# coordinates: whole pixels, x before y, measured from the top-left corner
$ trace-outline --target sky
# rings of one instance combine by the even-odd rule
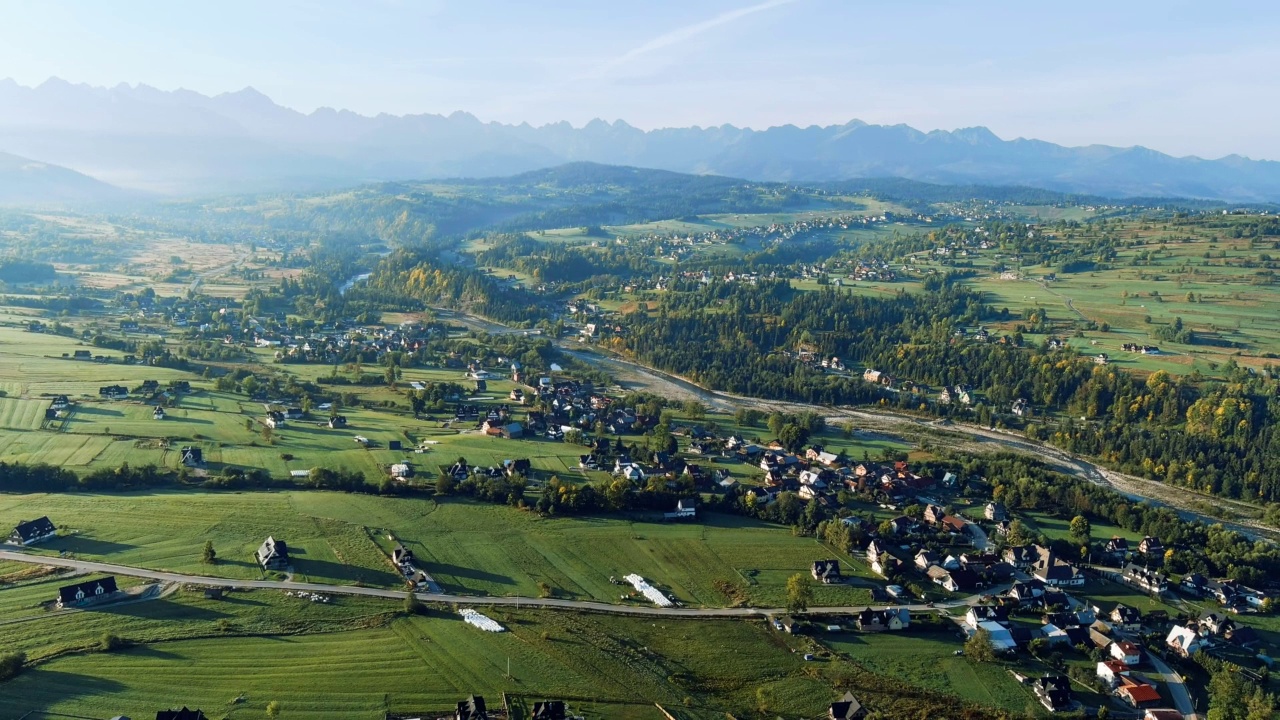
[[[1275,130],[1280,94],[1280,2],[1113,0],[1068,3],[894,0],[431,0],[149,2],[138,1],[0,0],[0,75],[33,87],[51,76],[101,86],[142,83],[167,90],[185,88],[212,95],[250,86],[303,113],[324,106],[375,114],[470,112],[483,120],[536,124],[620,119],[641,128],[731,124],[759,128],[785,124],[904,123],[925,131],[984,125],[1003,138],[1029,137],[1070,145],[1142,145],[1169,153],[1216,158],[1230,153],[1280,161],[1280,135]]]

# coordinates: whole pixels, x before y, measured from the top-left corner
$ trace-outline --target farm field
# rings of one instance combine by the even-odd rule
[[[960,645],[954,634],[945,632],[908,632],[902,633],[858,634],[845,633],[822,641],[834,650],[875,673],[897,678],[908,685],[956,696],[973,702],[1017,712],[1026,712],[1029,703],[1035,703],[1034,696],[1017,682],[1002,665],[976,663],[953,654]]]
[[[288,542],[298,580],[395,588],[403,583],[386,558],[385,538],[390,533],[410,548],[447,593],[536,597],[548,593],[558,597],[616,602],[629,587],[610,585],[609,578],[639,573],[689,606],[714,606],[738,603],[774,607],[785,605],[785,580],[794,573],[807,573],[814,559],[836,557],[833,551],[810,538],[794,537],[787,528],[728,515],[706,514],[696,523],[679,524],[617,518],[544,519],[512,508],[455,500],[437,501],[308,491],[242,492],[167,491],[151,493],[0,496],[0,525],[11,525],[22,519],[47,515],[64,531],[61,537],[38,546],[42,552],[66,552],[83,559],[194,574],[250,579],[263,577],[252,555],[268,534]],[[866,588],[814,585],[815,605],[860,605],[871,601]],[[200,556],[205,540],[212,540],[220,561],[215,565],[202,564]],[[862,561],[844,557],[845,574],[870,578]]]
[[[396,604],[337,599],[337,606],[316,605],[268,591],[256,591],[213,602],[188,591],[173,599],[74,615],[78,618],[93,614],[96,629],[109,627],[144,644],[122,651],[69,654],[34,667],[8,683],[0,701],[0,715],[15,717],[31,710],[106,717],[123,711],[136,716],[177,703],[201,708],[212,718],[260,717],[267,702],[278,701],[286,716],[308,718],[381,718],[383,712],[441,711],[471,693],[483,694],[495,705],[503,692],[528,699],[559,698],[590,718],[659,719],[654,702],[678,709],[682,718],[720,718],[727,707],[745,713],[755,706],[761,676],[775,686],[786,682],[789,692],[771,694],[771,710],[790,715],[814,716],[836,695],[830,677],[840,675],[838,662],[814,674],[784,640],[762,622],[696,621],[650,621],[566,613],[491,612],[510,632],[495,634],[477,631],[450,612],[432,611],[426,617],[396,617]],[[30,623],[66,623],[65,617]],[[341,629],[364,623],[359,632]]]

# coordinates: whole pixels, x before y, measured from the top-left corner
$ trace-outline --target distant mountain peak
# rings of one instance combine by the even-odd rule
[[[1244,201],[1280,201],[1280,164],[1233,156],[1217,160],[1172,157],[1144,147],[1067,147],[1040,140],[1003,140],[985,126],[923,132],[904,124],[870,124],[858,119],[826,126],[786,124],[760,129],[730,125],[640,130],[619,119],[594,118],[580,128],[564,121],[537,126],[484,121],[469,113],[370,116],[326,107],[304,114],[278,104],[252,86],[211,97],[188,90],[163,91],[144,85],[97,88],[53,77],[31,89],[10,80],[0,81],[0,148],[132,186],[203,192],[334,187],[362,182],[510,175],[577,161],[736,177],[754,181],[826,181],[890,176],[941,184],[1021,185],[1066,192],[1108,196],[1182,196]]]

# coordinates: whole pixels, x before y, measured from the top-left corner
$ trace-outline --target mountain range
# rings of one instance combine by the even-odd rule
[[[1171,156],[1141,147],[1067,147],[1037,140],[1003,140],[984,127],[925,132],[903,125],[872,125],[855,120],[843,125],[799,127],[790,125],[758,130],[729,126],[641,130],[624,123],[595,120],[578,129],[565,122],[539,126],[483,122],[468,113],[370,116],[325,107],[306,114],[281,106],[252,88],[210,97],[188,90],[164,91],[144,85],[103,88],[71,83],[53,78],[33,88],[0,79],[0,150],[58,165],[121,187],[171,194],[324,189],[366,182],[507,175],[578,161],[721,175],[759,181],[830,181],[877,177],[897,177],[942,184],[1018,185],[1114,197],[1140,196],[1206,198],[1238,202],[1280,202],[1280,162],[1252,160],[1234,155],[1214,160]]]
[[[138,193],[126,191],[69,169],[6,153],[0,151],[0,205],[20,205],[29,206],[78,204],[117,201],[138,197]]]

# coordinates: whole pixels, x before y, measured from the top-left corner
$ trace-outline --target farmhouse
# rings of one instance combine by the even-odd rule
[[[55,536],[57,530],[47,516],[35,520],[19,522],[10,536],[6,543],[13,545],[26,546],[37,543]]]
[[[347,417],[342,415],[334,415],[329,418],[327,422],[328,429],[335,429],[347,427]]]
[[[121,385],[110,385],[106,386],[101,386],[98,391],[99,396],[109,399],[114,399],[127,398],[129,393],[128,388]]]
[[[857,625],[859,631],[868,632],[896,631],[907,628],[910,623],[910,614],[908,608],[887,608],[883,610],[876,610],[867,608],[858,614]]]
[[[271,570],[283,570],[289,566],[290,560],[286,543],[269,536],[255,553],[255,558],[263,568]]]
[[[89,581],[73,585],[61,587],[56,603],[59,608],[82,605],[111,597],[119,592],[115,578],[110,576],[98,580]]]
[[[264,424],[268,427],[273,428],[277,428],[284,427],[286,423],[286,417],[284,413],[280,411],[271,410],[268,411],[264,420]]]
[[[180,460],[183,465],[187,467],[198,467],[204,465],[203,453],[201,448],[188,446],[180,448]]]
[[[1048,585],[1055,586],[1075,586],[1084,584],[1085,578],[1078,567],[1060,558],[1050,550],[1043,548],[1039,558],[1032,569],[1033,576]]]
[[[985,505],[984,514],[986,519],[996,522],[1001,522],[1008,519],[1008,514],[1005,506],[999,502],[992,502]]]
[[[153,420],[163,420],[165,417],[165,411],[163,407],[158,405],[154,408],[152,416],[153,416]]]
[[[489,716],[487,711],[485,702],[483,697],[472,695],[466,699],[457,703],[454,720],[489,720]]]
[[[1128,676],[1120,676],[1120,686],[1115,690],[1116,694],[1135,708],[1144,708],[1153,706],[1161,702],[1161,696],[1154,686],[1146,682],[1138,680]]]
[[[841,574],[839,561],[835,559],[821,559],[814,562],[811,569],[811,574],[814,579],[819,580],[824,584],[837,584],[843,581]]]
[[[1069,678],[1062,676],[1047,676],[1035,680],[1033,684],[1033,691],[1043,706],[1052,712],[1060,712],[1070,709],[1074,704],[1071,693]]]
[[[830,705],[828,716],[829,720],[859,720],[866,717],[867,711],[853,695],[851,692],[846,692],[844,696],[838,701]]]
[[[406,463],[398,463],[390,466],[389,473],[392,478],[401,479],[406,479],[413,476],[413,471],[410,465]]]

